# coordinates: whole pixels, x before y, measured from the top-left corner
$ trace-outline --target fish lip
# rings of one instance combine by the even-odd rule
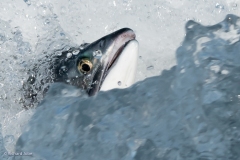
[[[133,30],[129,28],[124,28],[118,31],[119,35],[117,34],[116,38],[114,38],[114,46],[112,52],[113,55],[111,57],[108,64],[108,70],[111,66],[121,53],[125,46],[128,42],[135,39],[136,37],[136,36]]]

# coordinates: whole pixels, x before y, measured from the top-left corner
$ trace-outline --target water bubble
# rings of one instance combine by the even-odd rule
[[[62,66],[61,69],[63,72],[67,72],[67,70],[68,70],[66,66]]]
[[[147,70],[151,70],[154,69],[154,66],[151,65],[147,67]]]
[[[181,69],[180,73],[185,73],[185,69],[183,69],[185,68]]]
[[[80,49],[81,50],[85,49],[84,48],[81,44]]]
[[[218,3],[216,3],[215,8],[224,9],[224,6]]]
[[[79,51],[80,50],[75,50],[71,53],[74,55],[78,55]]]
[[[80,50],[83,50],[85,47],[85,45],[83,44],[80,45]]]
[[[3,34],[5,33],[1,34],[3,33],[0,33],[0,44],[4,43],[6,40],[5,36]]]
[[[60,51],[58,51],[56,52],[57,56],[61,56],[62,54],[62,52]]]
[[[28,78],[27,82],[30,84],[33,84],[34,83],[36,79],[34,75],[32,75]]]
[[[120,82],[122,81],[118,81],[118,84],[120,87],[122,83]]]
[[[48,25],[50,22],[49,18],[48,20],[47,18],[44,23],[46,25]]]
[[[27,0],[24,0],[24,1],[27,5],[31,5],[31,1]]]
[[[50,15],[51,13],[51,12],[47,6],[43,5],[41,5],[38,9],[38,13],[42,16]]]
[[[57,14],[53,14],[53,18],[57,19],[56,18],[58,17]]]
[[[225,75],[229,74],[229,71],[227,70],[223,70],[222,69],[221,74]]]
[[[97,80],[92,83],[93,84],[98,84],[98,81]],[[91,85],[91,84],[90,83],[90,85]]]
[[[67,58],[71,58],[72,57],[72,53],[67,53]]]
[[[68,46],[67,46],[63,48],[65,49],[63,50],[67,51],[71,48]]]
[[[101,50],[97,50],[93,52],[93,56],[98,59],[102,57],[102,53]]]
[[[65,34],[66,33],[61,32],[60,35],[61,36],[63,36],[64,38]]]

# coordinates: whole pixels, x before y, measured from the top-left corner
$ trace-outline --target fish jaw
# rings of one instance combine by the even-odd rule
[[[121,53],[115,61],[114,63],[108,71],[107,75],[104,80],[101,86],[100,91],[105,91],[110,90],[116,88],[126,88],[131,86],[135,81],[136,72],[138,56],[138,47],[139,45],[137,40],[132,40],[128,42],[127,42],[124,48]]]

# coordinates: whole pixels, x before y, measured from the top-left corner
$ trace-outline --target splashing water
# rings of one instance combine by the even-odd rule
[[[164,70],[160,76],[149,78],[132,86],[131,88],[101,92],[96,97],[88,98],[79,98],[79,90],[71,86],[57,83],[51,86],[46,98],[34,114],[28,128],[19,139],[17,145],[17,152],[24,151],[33,152],[36,158],[55,159],[122,159],[126,160],[157,159],[177,159],[182,160],[203,159],[210,160],[214,159],[223,160],[238,159],[239,155],[240,127],[239,113],[240,77],[239,53],[240,45],[239,38],[240,18],[229,14],[224,21],[215,25],[206,27],[193,21],[188,21],[186,25],[186,35],[183,43],[176,51],[177,65],[170,70]],[[74,94],[61,96],[60,89]],[[15,157],[21,160],[22,157]]]
[[[71,53],[74,55],[78,55],[79,51],[80,50],[75,50]]]
[[[39,9],[39,13],[30,15],[36,19],[38,34],[36,43],[32,44],[32,41],[28,41],[24,37],[20,27],[12,27],[11,21],[5,21],[0,19],[0,53],[1,57],[0,78],[0,112],[1,132],[4,140],[2,141],[4,145],[9,152],[13,152],[16,141],[20,135],[27,121],[34,111],[34,109],[23,112],[23,108],[34,108],[43,98],[43,94],[52,82],[51,81],[51,71],[47,69],[50,68],[52,64],[54,56],[56,56],[58,52],[56,51],[62,51],[67,46],[74,46],[76,45],[71,43],[68,34],[64,33],[58,22],[55,15],[51,11],[51,6],[47,6],[32,4],[30,5]],[[44,8],[46,14],[42,14],[41,8]],[[47,18],[50,23],[45,23]],[[29,4],[30,1],[24,1]],[[18,14],[22,14],[22,12],[18,12]],[[4,155],[1,151],[1,156]]]
[[[0,78],[0,120],[1,124],[0,135],[0,155],[4,157],[5,149],[9,152],[13,152],[16,141],[24,129],[28,120],[34,112],[37,105],[43,98],[43,93],[51,83],[51,72],[46,68],[50,68],[55,56],[69,49],[69,46],[73,46],[72,41],[78,44],[84,40],[87,42],[91,42],[105,35],[122,27],[129,27],[136,31],[138,40],[140,44],[140,57],[142,57],[138,66],[137,81],[141,80],[145,77],[150,77],[154,75],[158,75],[163,69],[169,68],[176,63],[173,55],[184,34],[180,26],[184,24],[186,20],[193,19],[204,24],[212,24],[221,20],[227,13],[232,12],[239,15],[239,3],[233,0],[227,1],[217,1],[219,5],[211,1],[183,1],[179,2],[171,1],[128,1],[115,0],[114,3],[107,1],[102,1],[98,4],[87,0],[75,1],[56,0],[48,1],[23,0],[21,1],[1,1],[0,5],[2,8],[0,12],[0,53],[1,57]],[[128,143],[121,142],[116,145],[116,152],[119,157],[127,157],[130,150],[135,159],[140,159],[141,155],[140,153],[145,151],[148,146],[153,150],[157,147],[159,152],[174,156],[178,155],[179,150],[160,147],[153,141],[147,140],[141,137],[131,138]],[[205,103],[209,104],[226,95],[214,90],[213,92],[209,92],[204,98]],[[218,62],[210,66],[211,72],[226,76],[232,73],[228,68],[222,69]],[[233,33],[229,34],[232,30],[226,34],[217,33],[216,39],[228,39],[233,43],[238,42],[238,34]],[[238,127],[233,126],[232,130],[235,137],[230,146],[232,153],[238,155],[238,151],[236,147],[238,144]],[[234,118],[238,114],[237,110],[231,111],[227,111],[223,117],[234,117],[233,118],[230,124],[236,124]],[[200,159],[214,159],[214,154],[207,151],[199,154]],[[99,133],[99,139],[106,141],[107,134]],[[155,93],[150,91],[153,94],[146,93],[147,98],[141,98],[146,102]],[[109,98],[113,103],[115,98],[122,96],[125,92],[123,92],[115,97]],[[133,97],[134,106],[138,105],[138,97]],[[207,126],[203,123],[198,130],[204,131]],[[142,93],[147,89],[156,83],[148,83]],[[154,69],[148,71],[145,67],[153,64]],[[95,133],[96,126],[89,125],[88,127],[93,129],[91,133]],[[119,125],[122,133],[128,133],[122,127],[121,122]],[[109,102],[102,100],[100,108]],[[208,78],[205,83],[211,83],[214,79]],[[23,105],[26,108],[33,108],[26,111],[22,110]],[[230,100],[235,101],[237,96],[230,97]],[[185,69],[182,68],[180,73],[185,74]],[[158,105],[165,101],[155,101]],[[79,48],[82,49],[88,44],[84,44]],[[129,104],[127,101],[123,101],[125,106]],[[115,133],[112,128],[108,133]],[[209,138],[202,138],[204,143]],[[115,111],[118,106],[109,110]],[[5,156],[6,159],[11,159],[11,156]],[[29,91],[23,90],[24,85]],[[135,94],[136,90],[129,90]],[[207,49],[212,48],[210,43]],[[221,46],[225,43],[216,43]],[[175,116],[175,111],[170,113]],[[153,154],[152,150],[146,150]],[[222,117],[218,119],[225,121]],[[230,48],[225,52],[229,53]],[[120,121],[113,121],[117,124]],[[30,84],[34,82],[34,87]],[[174,159],[171,157],[165,159]],[[136,94],[140,97],[143,95]],[[197,136],[194,140],[199,139]],[[153,61],[157,58],[157,62]],[[146,111],[143,115],[147,115]],[[148,124],[144,121],[144,125]],[[132,123],[128,121],[125,123]]]

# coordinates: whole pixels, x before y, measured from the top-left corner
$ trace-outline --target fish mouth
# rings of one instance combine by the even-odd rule
[[[123,28],[104,37],[94,42],[87,47],[86,50],[90,49],[99,50],[103,53],[101,60],[101,64],[98,70],[94,75],[92,82],[98,81],[100,83],[94,84],[96,83],[93,83],[88,91],[87,91],[90,97],[91,96],[95,94],[100,90],[101,90],[102,85],[106,78],[111,79],[112,74],[110,74],[111,71],[117,64],[122,66],[126,66],[126,64],[124,64],[124,60],[118,63],[118,59],[121,55],[123,51],[126,47],[130,41],[135,41],[136,36],[133,30],[129,28]],[[109,81],[108,84],[104,83],[104,86],[110,86],[108,87],[104,87],[103,91],[107,90],[112,89],[116,87],[111,87],[111,85]],[[124,77],[125,75],[129,73],[122,73]]]
[[[126,88],[131,86],[135,81],[135,77],[137,68],[138,52],[138,41],[136,40],[131,40],[127,42],[121,50],[121,52],[114,61],[108,69],[107,72],[107,74],[103,81],[101,86],[100,91],[105,91],[110,90],[116,88]]]

